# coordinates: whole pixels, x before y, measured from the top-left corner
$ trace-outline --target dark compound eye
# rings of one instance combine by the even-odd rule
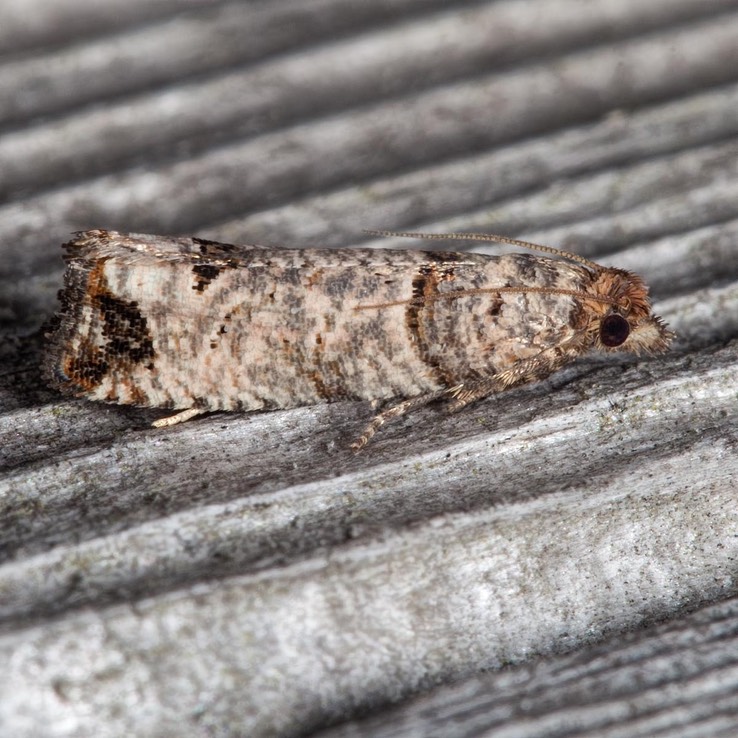
[[[603,345],[610,347],[617,347],[624,343],[628,338],[630,331],[630,326],[627,320],[619,314],[611,314],[603,319],[600,325],[600,339]]]

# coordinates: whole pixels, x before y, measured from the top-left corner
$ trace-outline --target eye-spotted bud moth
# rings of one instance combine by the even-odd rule
[[[510,387],[542,379],[590,350],[659,354],[667,349],[674,336],[652,311],[643,279],[633,273],[596,264],[577,255],[508,238],[482,234],[411,234],[380,231],[375,234],[504,242],[549,255],[508,254],[498,256],[436,251],[283,249],[230,245],[194,238],[173,238],[95,230],[80,233],[65,246],[65,288],[60,292],[61,308],[50,329],[43,369],[49,384],[65,393],[94,400],[179,411],[154,425],[171,425],[207,411],[246,411],[285,408],[348,399],[396,401],[373,419],[353,448],[361,448],[384,422],[436,399],[446,399],[452,411]]]

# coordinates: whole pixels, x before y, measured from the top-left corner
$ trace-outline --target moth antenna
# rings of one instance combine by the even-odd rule
[[[363,232],[370,235],[385,237],[413,238],[427,240],[463,240],[498,243],[502,243],[557,256],[584,265],[599,274],[606,268],[582,256],[555,248],[500,235],[477,233],[436,233],[408,232],[385,230],[370,230],[364,229]]]
[[[355,310],[376,309],[414,303],[423,304],[427,302],[431,302],[455,299],[482,294],[529,293],[533,293],[568,296],[583,300],[588,300],[611,305],[620,305],[617,299],[599,295],[593,295],[581,291],[558,288],[536,287],[499,287],[497,288],[479,288],[453,291],[420,298],[415,298],[371,305],[360,305],[355,307]]]

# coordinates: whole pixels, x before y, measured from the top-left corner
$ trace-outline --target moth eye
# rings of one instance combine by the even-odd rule
[[[624,343],[628,338],[630,331],[630,326],[627,320],[619,314],[611,314],[603,319],[600,325],[600,339],[603,345],[610,347],[617,347]]]

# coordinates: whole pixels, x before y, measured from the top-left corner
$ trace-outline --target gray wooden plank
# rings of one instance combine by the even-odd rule
[[[90,127],[73,132],[57,123],[41,132],[47,143],[22,145],[23,132],[11,132],[6,156],[15,181],[34,187],[24,177],[40,176],[39,193],[1,208],[3,239],[13,246],[11,264],[20,271],[42,267],[36,238],[30,238],[22,225],[32,218],[38,230],[61,234],[106,220],[107,225],[145,231],[191,229],[203,223],[266,208],[308,193],[370,180],[380,174],[447,159],[507,142],[516,137],[587,120],[620,106],[633,105],[729,80],[733,72],[738,16],[731,15],[623,42],[616,47],[607,44],[561,57],[555,66],[547,62],[435,88],[431,91],[380,102],[314,122],[225,144],[179,161],[165,158],[158,165],[74,183],[75,169],[83,175],[87,166],[113,165],[123,159],[139,164],[130,147],[144,156],[153,156],[172,125],[135,107],[123,111],[129,126],[101,129],[94,113]],[[44,172],[72,175],[70,186],[45,192]],[[200,109],[187,94],[182,104],[197,118],[202,118]],[[81,146],[86,164],[71,164],[69,153]],[[205,98],[205,108],[217,124],[220,106]],[[25,176],[23,162],[13,165],[13,150],[27,155]],[[505,110],[489,110],[492,100],[505,100]],[[423,146],[417,145],[418,121],[423,121]],[[605,98],[587,91],[600,88],[613,92]],[[615,75],[634,80],[633,84],[616,85]],[[343,51],[332,63],[340,70]],[[222,98],[239,98],[235,90]],[[43,257],[47,260],[48,244],[43,244]],[[660,58],[660,49],[668,49],[668,56]],[[200,134],[195,123],[192,137]],[[284,99],[292,99],[288,87]],[[335,155],[337,145],[343,156]]]
[[[339,729],[349,735],[496,730],[502,735],[652,734],[717,735],[732,728],[730,698],[721,701],[718,684],[733,685],[730,658],[700,630],[733,618],[719,607],[645,634],[642,628],[708,602],[735,596],[735,383],[738,343],[736,1],[598,2],[517,0],[449,5],[423,0],[361,4],[336,1],[192,4],[181,14],[166,3],[128,3],[118,26],[91,0],[15,4],[0,68],[6,115],[0,135],[0,280],[0,659],[0,734],[53,735],[300,735],[368,711],[376,718]],[[163,432],[147,426],[159,413],[66,400],[43,387],[38,372],[41,321],[53,310],[61,272],[58,245],[72,229],[97,226],[203,235],[225,240],[290,246],[380,244],[359,232],[364,227],[487,230],[538,239],[644,274],[661,312],[680,335],[671,354],[654,359],[590,358],[537,385],[503,395],[453,417],[432,406],[386,429],[357,457],[346,448],[372,413],[358,402],[251,415],[214,415]],[[466,679],[456,686],[382,716],[382,708],[440,684]],[[631,690],[641,660],[648,674],[671,674],[640,699]],[[694,670],[680,679],[679,666],[692,652]],[[50,94],[22,94],[34,80]],[[519,699],[531,710],[510,712]]]
[[[456,738],[478,736],[513,737],[596,735],[605,738],[654,738],[659,736],[716,738],[736,735],[738,728],[738,641],[738,603],[734,598],[722,604],[705,608],[684,618],[635,634],[629,634],[566,656],[479,676],[439,689],[398,709],[315,735],[324,738]]]
[[[336,40],[345,34],[354,34],[444,5],[438,0],[382,0],[368,4],[346,3],[339,0],[308,0],[299,4],[286,0],[250,0],[230,2],[162,0],[111,4],[94,0],[37,0],[23,1],[3,6],[3,23],[0,27],[0,53],[9,53],[8,61],[0,69],[0,122],[6,124],[40,116],[69,113],[89,103],[114,102],[126,95],[144,92],[168,83],[176,88],[196,79],[267,59],[273,55]],[[693,1],[683,0],[685,7],[678,10],[688,18],[700,14]],[[15,59],[9,55],[13,49],[22,49]]]

